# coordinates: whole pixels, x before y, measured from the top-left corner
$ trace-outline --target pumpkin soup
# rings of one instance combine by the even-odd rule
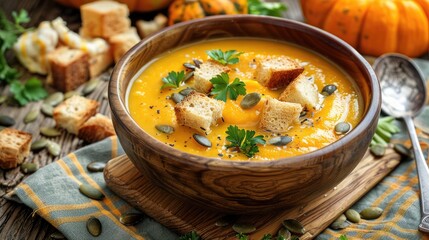
[[[358,123],[362,116],[362,101],[357,88],[341,69],[320,55],[300,47],[282,42],[248,38],[234,38],[200,42],[167,52],[142,68],[140,75],[136,77],[127,94],[129,112],[138,125],[155,138],[174,148],[193,154],[229,160],[272,160],[304,154],[323,147],[339,139]]]

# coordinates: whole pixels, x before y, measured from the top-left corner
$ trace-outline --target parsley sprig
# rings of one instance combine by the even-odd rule
[[[221,73],[210,80],[210,81],[213,85],[213,87],[211,91],[211,95],[216,96],[213,98],[226,102],[226,101],[228,97],[233,100],[237,99],[238,95],[245,95],[246,93],[245,83],[241,81],[237,78],[235,78],[233,82],[229,84],[229,75],[226,73]]]
[[[33,77],[28,80],[24,83],[19,82],[21,81],[16,80],[12,81],[10,85],[10,91],[13,95],[15,100],[22,106],[27,104],[28,102],[33,101],[41,100],[47,96],[47,92],[43,87],[41,80],[38,79]]]
[[[176,88],[180,87],[181,83],[184,81],[185,77],[185,73],[182,69],[182,71],[178,72],[173,71],[169,72],[167,77],[162,78],[162,82],[164,83],[161,87],[161,89],[168,88]]]
[[[249,14],[262,15],[281,17],[283,12],[287,9],[286,5],[284,3],[280,2],[266,2],[263,0],[248,0],[248,10]]]
[[[214,50],[209,50],[205,52],[209,55],[209,57],[223,65],[231,64],[235,64],[239,62],[239,58],[238,58],[242,53],[243,52],[238,52],[235,50],[229,50],[225,52],[219,49],[212,49]]]
[[[193,231],[186,233],[186,234],[179,237],[179,240],[199,240],[202,238],[194,231]]]
[[[231,143],[225,147],[229,148],[236,148],[238,149],[249,158],[254,156],[259,150],[257,144],[262,144],[262,145],[266,143],[262,135],[255,136],[255,131],[250,130],[240,129],[236,126],[230,125],[227,129],[226,133],[227,135],[226,139]]]

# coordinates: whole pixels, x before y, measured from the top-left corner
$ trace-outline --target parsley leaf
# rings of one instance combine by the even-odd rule
[[[242,233],[238,233],[237,235],[236,233],[236,239],[241,240],[249,240],[248,236]]]
[[[259,15],[263,15],[280,17],[282,16],[282,12],[286,10],[287,8],[285,4],[281,2],[264,2],[264,0],[248,0],[248,10],[249,14]]]
[[[42,83],[39,79],[35,78],[31,78],[26,82],[24,84],[16,80],[12,81],[10,87],[10,92],[13,94],[15,101],[16,99],[21,106],[25,105],[29,102],[32,101],[36,101],[44,98],[48,95],[46,91],[43,87]]]
[[[199,240],[201,239],[199,235],[194,231],[193,231],[186,233],[186,234],[179,237],[179,240]]]
[[[227,129],[226,133],[227,135],[226,140],[227,140],[231,143],[225,147],[229,148],[237,148],[244,154],[249,158],[254,156],[259,150],[257,144],[262,144],[262,145],[266,143],[262,135],[254,136],[255,135],[255,131],[250,130],[240,129],[236,126],[234,126],[230,125]]]
[[[264,235],[261,240],[271,240],[272,239],[272,235],[270,234],[264,234]]]
[[[341,235],[339,238],[339,240],[348,240],[347,236],[345,235]]]
[[[226,102],[227,98],[228,97],[233,100],[237,99],[238,95],[245,95],[246,93],[245,83],[236,78],[234,80],[232,83],[229,83],[229,77],[227,73],[220,73],[222,74],[216,76],[209,81],[213,84],[213,87],[211,91],[211,95],[214,95],[216,100],[217,99]]]
[[[209,55],[209,57],[223,65],[231,64],[235,64],[239,62],[239,60],[238,56],[242,54],[242,52],[238,52],[235,50],[229,50],[225,52],[219,49],[215,49],[213,50],[209,50],[205,52]]]
[[[185,78],[185,73],[183,70],[180,72],[175,72],[173,71],[169,72],[167,77],[162,78],[162,82],[164,83],[161,88],[161,89],[168,88],[178,88]]]

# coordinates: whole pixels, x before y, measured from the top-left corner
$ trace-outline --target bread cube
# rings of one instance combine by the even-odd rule
[[[187,126],[196,130],[203,133],[211,133],[210,126],[215,125],[222,116],[222,112],[224,108],[225,102],[210,98],[203,94],[193,91],[179,103],[175,107],[175,112],[178,123],[181,125]]]
[[[101,37],[107,39],[114,35],[127,31],[130,27],[131,23],[129,17],[128,19],[129,10],[126,4],[122,4],[115,1],[93,1],[95,2],[88,3],[81,6],[81,10],[82,28],[81,32],[83,36],[92,37]]]
[[[194,89],[195,89],[199,92],[205,93],[209,93],[211,89],[213,86],[210,80],[217,75],[221,74],[222,72],[226,72],[226,73],[230,71],[229,67],[225,66],[224,66],[213,61],[207,61],[201,64],[200,64],[199,68],[196,68],[194,72]]]
[[[51,79],[53,87],[63,92],[73,90],[88,80],[90,76],[89,71],[89,58],[88,54],[81,50],[76,49],[72,49],[65,47],[60,47],[48,55],[49,69],[49,78]]]
[[[99,141],[110,136],[116,135],[113,127],[112,120],[108,117],[98,113],[87,120],[79,129],[78,133],[78,137],[86,142],[91,143]]]
[[[165,15],[161,14],[157,14],[153,20],[149,21],[139,20],[136,22],[136,26],[138,30],[140,36],[143,38],[153,33],[158,31],[163,28],[167,25],[168,18]]]
[[[282,93],[279,98],[280,101],[297,103],[301,104],[304,108],[308,110],[313,109],[317,109],[319,102],[319,93],[317,87],[312,80],[303,74],[299,75],[292,83],[290,83]]]
[[[118,62],[121,57],[130,49],[140,41],[140,38],[135,28],[130,28],[128,31],[115,35],[109,39],[109,43],[111,44],[113,52],[114,60],[116,62]]]
[[[25,132],[10,128],[6,128],[0,131],[0,168],[7,169],[14,168],[23,162],[24,158],[28,156],[30,151],[30,147],[32,138],[32,135],[26,132]]]
[[[80,96],[75,95],[66,100],[55,108],[53,112],[53,117],[56,123],[56,125],[67,130],[69,132],[73,134],[78,134],[79,129],[89,118],[95,114],[99,105],[97,101]]]
[[[91,78],[95,77],[99,75],[107,69],[113,62],[113,58],[112,53],[110,48],[105,51],[89,57],[89,68],[90,76]]]
[[[296,103],[283,102],[273,98],[268,98],[264,106],[263,110],[261,114],[261,119],[259,125],[260,128],[267,131],[276,133],[280,133],[287,132],[290,126],[295,123],[299,121],[300,114],[303,109],[300,104]]]
[[[257,69],[256,67],[255,76],[256,80],[262,85],[268,88],[273,89],[277,89],[285,87],[304,71],[304,68],[299,65],[299,63],[292,59],[285,56],[267,56],[267,57],[256,58]]]

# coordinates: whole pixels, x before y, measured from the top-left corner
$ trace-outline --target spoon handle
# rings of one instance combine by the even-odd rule
[[[408,129],[414,152],[415,159],[418,178],[419,182],[421,197],[420,196],[421,206],[421,211],[422,215],[421,218],[421,222],[419,225],[419,230],[423,232],[429,232],[429,170],[421,149],[413,121],[411,117],[404,117],[405,122]]]

